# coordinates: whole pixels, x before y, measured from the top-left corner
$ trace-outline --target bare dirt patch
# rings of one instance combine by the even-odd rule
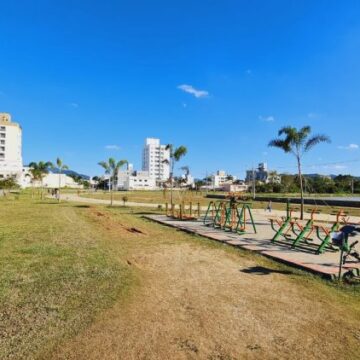
[[[62,345],[52,357],[58,359],[289,359],[352,359],[359,358],[360,307],[347,306],[346,295],[342,298],[325,285],[317,286],[313,280],[298,280],[297,276],[281,271],[270,271],[266,263],[242,256],[216,246],[205,246],[206,241],[138,220],[133,224],[146,235],[128,234],[133,239],[126,255],[128,265],[136,269],[140,279],[140,285],[126,304],[120,300],[113,308],[103,312],[91,326],[72,340]],[[100,216],[104,224],[111,220],[112,235],[116,222],[123,231],[125,227],[111,216]],[[111,245],[116,253],[116,246],[121,242],[117,241]],[[262,271],[244,271],[248,269],[258,269],[259,265]],[[116,233],[116,238],[122,238],[122,233]]]

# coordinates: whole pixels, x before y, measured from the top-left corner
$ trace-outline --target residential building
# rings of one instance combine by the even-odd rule
[[[267,163],[259,163],[257,168],[255,169],[247,170],[246,173],[246,182],[249,183],[254,181],[252,180],[258,181],[264,183],[281,183],[281,176],[280,176],[274,171],[272,171],[268,170]]]
[[[142,170],[148,172],[150,177],[154,179],[158,182],[163,182],[168,180],[170,175],[170,167],[168,163],[164,162],[165,159],[169,161],[170,157],[170,153],[169,149],[166,149],[166,145],[161,145],[159,139],[155,138],[146,138],[144,147],[143,151],[142,166]]]
[[[152,190],[156,189],[156,182],[155,178],[150,176],[148,171],[133,171],[133,164],[128,164],[127,170],[119,170],[117,178],[117,186],[118,190]]]
[[[21,176],[23,163],[22,162],[22,130],[19,124],[15,123],[11,121],[11,115],[7,113],[0,113],[0,178],[4,178],[10,176],[15,176],[18,180]]]
[[[211,175],[211,184],[212,188],[216,188],[214,189],[220,188],[225,184],[232,184],[237,178],[234,176],[228,174],[224,171],[222,170],[218,170],[215,174]]]

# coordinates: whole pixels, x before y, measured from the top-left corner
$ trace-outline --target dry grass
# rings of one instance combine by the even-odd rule
[[[114,231],[119,223],[119,233],[115,232],[111,246],[115,255],[120,244],[128,249],[127,262],[138,274],[141,285],[133,295],[131,302],[125,306],[121,301],[112,308],[102,314],[92,326],[57,351],[54,357],[58,359],[209,359],[270,358],[315,359],[356,359],[360,338],[360,309],[358,295],[340,291],[308,276],[275,264],[262,258],[218,245],[206,240],[179,232],[135,218],[130,214],[119,214],[119,210],[107,210],[104,216],[95,215],[97,221],[107,227],[110,220]],[[143,234],[131,234],[127,242],[121,235],[125,224],[131,223]],[[255,272],[259,266],[269,275],[259,275]]]
[[[129,202],[162,204],[170,203],[170,191],[130,191],[126,192],[114,192],[114,200],[122,201],[122,197],[126,196]],[[181,191],[174,191],[173,198],[174,203],[179,204],[183,202],[187,203],[191,202],[194,204],[200,203],[201,206],[207,206],[209,202],[217,199],[206,198],[207,192]],[[352,216],[360,216],[360,209],[356,208],[351,208],[330,206],[325,202],[319,199],[317,205],[305,205],[305,210],[313,210],[315,207],[324,214],[331,214],[342,209],[344,210]],[[106,200],[110,200],[110,196],[109,192],[99,191],[97,192],[84,192],[80,193],[80,196],[90,198]],[[268,201],[261,201],[261,194],[256,201],[248,200],[252,203],[252,207],[256,209],[264,209],[268,206]],[[272,209],[286,211],[286,203],[282,203],[272,202]],[[281,194],[266,194],[268,195],[281,197]],[[295,204],[294,208],[300,208],[300,204]],[[222,191],[221,195],[227,194]],[[244,196],[249,196],[248,194]]]
[[[266,259],[144,220],[134,210],[123,208],[92,207],[63,204],[20,202],[0,203],[1,211],[20,212],[21,218],[8,217],[0,229],[5,239],[1,261],[5,267],[14,269],[2,274],[1,283],[6,289],[0,308],[6,322],[4,329],[14,329],[7,337],[1,337],[1,358],[28,359],[257,359],[354,359],[359,356],[360,334],[360,301],[358,289],[338,287]],[[31,244],[36,247],[23,260],[15,249],[25,249]],[[27,292],[19,285],[18,278],[27,283]],[[33,265],[40,261],[42,266]]]

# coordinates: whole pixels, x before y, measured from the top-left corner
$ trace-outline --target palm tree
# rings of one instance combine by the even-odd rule
[[[50,162],[39,161],[38,163],[34,162],[29,163],[30,171],[31,175],[32,173],[33,181],[40,181],[41,185],[41,199],[43,199],[43,179],[45,175],[49,173],[49,168],[53,168],[53,164]]]
[[[67,165],[63,164],[62,160],[59,158],[57,158],[56,161],[56,166],[53,167],[55,170],[56,168],[59,175],[59,180],[58,197],[58,201],[59,203],[61,199],[60,198],[61,179],[61,175],[63,171],[63,170],[67,170],[69,169]]]
[[[121,160],[117,162],[114,158],[109,158],[108,161],[102,161],[97,164],[99,165],[105,169],[105,174],[109,174],[109,179],[110,199],[110,204],[112,207],[113,203],[113,189],[115,186],[115,180],[117,177],[118,172],[122,166],[123,166],[129,162],[126,160]]]
[[[311,132],[311,126],[305,126],[298,130],[294,127],[288,126],[281,128],[278,132],[278,136],[286,135],[284,138],[280,138],[274,139],[269,142],[268,146],[272,147],[276,147],[283,150],[286,153],[290,153],[295,156],[297,161],[298,175],[300,184],[301,200],[301,219],[303,219],[304,207],[304,193],[303,184],[302,169],[301,164],[302,156],[311,149],[318,144],[324,142],[330,143],[330,139],[328,136],[320,134],[309,137]]]
[[[170,174],[169,178],[170,186],[170,200],[171,206],[173,203],[173,181],[174,169],[175,163],[179,161],[182,157],[186,155],[187,151],[186,147],[181,145],[177,148],[174,149],[174,147],[172,144],[168,144],[165,149],[170,151],[169,152],[169,159],[165,159],[161,162],[168,164],[170,167]]]
[[[185,165],[187,166],[183,166],[180,168],[184,173],[184,177],[182,182],[184,182],[187,186],[188,182],[190,173],[190,169],[189,166]]]

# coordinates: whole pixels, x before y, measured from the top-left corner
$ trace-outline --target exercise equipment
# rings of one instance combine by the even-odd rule
[[[281,218],[271,218],[270,221],[272,229],[276,232],[271,242],[279,241],[279,238],[282,237],[289,243],[291,247],[304,247],[309,250],[314,250],[316,254],[320,254],[328,250],[338,250],[332,246],[331,239],[331,233],[338,230],[340,226],[348,223],[347,213],[342,210],[331,214],[336,216],[335,220],[331,225],[327,225],[318,220],[315,219],[315,215],[321,212],[316,208],[307,210],[311,217],[306,221],[300,220],[292,214],[297,210],[288,206],[287,209],[287,217]]]
[[[168,203],[165,204],[166,210],[166,216],[169,217],[180,220],[197,220],[199,217],[200,219],[201,211],[200,203],[197,203],[197,208],[194,212],[192,201],[188,205],[183,202],[183,203],[178,204],[178,207],[174,204],[169,205]]]
[[[349,243],[349,236],[355,236],[356,232],[360,232],[360,228],[357,228],[353,225],[345,225],[336,232],[332,233],[331,236],[332,243],[340,249],[339,271],[338,276],[339,281],[342,277],[342,273],[343,265],[350,262],[360,263],[360,253],[354,249],[357,244],[358,244],[358,240],[350,244]],[[352,277],[360,278],[360,269],[355,267],[354,271],[358,274],[355,275],[354,272],[347,272]]]
[[[224,230],[242,234],[246,232],[248,224],[252,226],[254,233],[257,232],[255,223],[251,209],[251,203],[236,200],[238,197],[231,194],[228,196],[229,200],[225,201],[211,201],[209,204],[203,220],[204,225]]]

